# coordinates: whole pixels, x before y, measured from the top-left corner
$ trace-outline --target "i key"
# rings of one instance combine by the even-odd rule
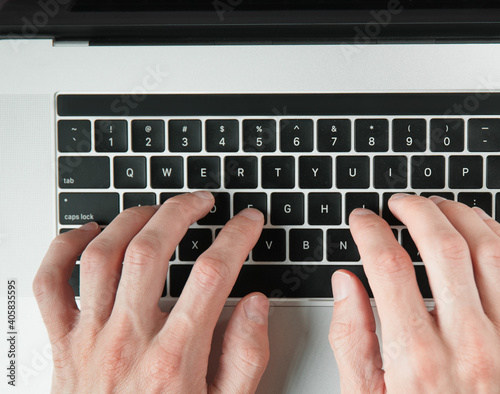
[[[407,187],[407,156],[376,156],[374,159],[374,186],[378,189],[403,189]]]

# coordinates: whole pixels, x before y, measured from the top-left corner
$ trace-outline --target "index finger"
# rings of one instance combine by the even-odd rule
[[[373,292],[384,331],[384,337],[387,332],[389,338],[415,326],[431,321],[418,286],[412,261],[407,253],[395,238],[389,225],[381,218],[370,210],[362,209],[355,209],[350,217],[350,226],[353,237],[357,245],[370,286]],[[430,323],[427,327],[431,327]]]
[[[171,313],[160,335],[165,344],[173,345],[177,344],[183,349],[191,348],[196,349],[196,355],[202,349],[208,352],[210,348],[213,331],[223,307],[235,283],[242,265],[259,238],[263,226],[264,220],[262,213],[254,209],[245,209],[230,220],[222,230],[210,248],[199,257],[194,266],[178,301]],[[172,336],[176,339],[171,340]]]

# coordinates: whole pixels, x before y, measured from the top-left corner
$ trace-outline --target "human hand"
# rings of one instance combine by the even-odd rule
[[[199,257],[177,303],[169,314],[161,312],[158,304],[165,282],[169,259],[190,225],[207,214],[215,202],[207,191],[173,197],[160,207],[141,207],[124,210],[101,234],[96,223],[90,223],[80,228],[58,236],[52,243],[34,280],[33,289],[51,340],[54,362],[53,393],[109,393],[113,392],[142,393],[251,393],[255,391],[268,362],[269,350],[267,328],[268,300],[259,293],[250,294],[238,303],[226,329],[218,371],[213,382],[207,384],[206,377],[213,332],[218,318],[246,257],[258,239],[264,222],[263,215],[257,210],[244,210],[229,221],[209,249]],[[81,312],[77,307],[72,290],[68,282],[77,257],[81,252]]]
[[[500,225],[481,210],[436,197],[429,199],[417,196],[396,195],[389,202],[391,211],[406,225],[422,256],[437,307],[431,312],[427,311],[418,288],[411,259],[394,237],[391,230],[385,221],[368,210],[355,210],[349,218],[353,237],[358,246],[366,274],[373,292],[381,323],[384,370],[375,328],[375,322],[367,293],[358,279],[346,271],[333,274],[332,281],[335,303],[329,338],[338,364],[343,393],[500,393],[500,269]]]

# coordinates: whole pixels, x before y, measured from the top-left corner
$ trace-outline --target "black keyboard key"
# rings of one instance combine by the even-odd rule
[[[389,128],[389,124],[387,119],[357,119],[355,122],[355,150],[358,152],[388,152]]]
[[[78,264],[73,267],[73,270],[71,276],[69,280],[69,283],[74,293],[75,297],[79,297],[80,295],[80,265]]]
[[[276,121],[271,119],[261,119],[259,120],[243,120],[243,148],[245,152],[276,152]]]
[[[83,224],[94,221],[101,225],[107,225],[119,214],[119,193],[59,193],[59,223],[65,225],[76,225]]]
[[[493,211],[492,202],[492,193],[474,193],[464,192],[458,194],[458,202],[464,203],[468,206],[473,207],[478,207],[485,211],[489,215],[491,216]]]
[[[131,207],[142,206],[149,206],[156,205],[156,194],[152,193],[124,193],[123,198],[123,210],[127,209]]]
[[[450,156],[449,161],[449,187],[453,189],[478,189],[483,187],[483,160],[481,156]]]
[[[180,189],[184,187],[184,179],[183,158],[179,156],[160,156],[154,157],[154,156],[150,158],[151,172],[151,187],[157,189]]]
[[[374,187],[378,189],[403,189],[407,187],[407,179],[408,165],[406,156],[376,156],[374,159]]]
[[[265,261],[276,262],[281,262],[286,260],[286,233],[284,229],[263,229],[261,235],[254,248],[252,253],[253,261],[257,261],[261,262]]]
[[[367,156],[338,156],[336,164],[336,180],[337,188],[342,189],[362,189],[369,188],[370,184],[370,158]]]
[[[169,152],[200,152],[202,148],[202,139],[201,120],[169,120],[168,126]]]
[[[469,119],[468,124],[468,150],[471,152],[500,152],[500,119]]]
[[[217,189],[221,187],[220,157],[212,157],[192,156],[188,158],[188,187],[191,189]]]
[[[402,232],[402,245],[410,257],[413,263],[414,262],[422,262],[422,257],[421,259],[420,253],[417,248],[407,229],[403,229]]]
[[[206,216],[198,221],[198,225],[225,225],[230,217],[230,197],[229,193],[213,193],[215,201],[214,205]]]
[[[319,229],[307,229],[303,230],[299,229],[291,229],[289,233],[289,261],[323,261],[323,231]]]
[[[258,170],[257,157],[253,156],[226,156],[224,164],[225,168],[224,174],[225,186],[228,189],[253,189],[258,187]]]
[[[455,197],[454,193],[450,192],[424,192],[420,194],[423,197],[430,198],[428,197],[435,196],[439,196],[448,200],[454,201]]]
[[[445,189],[445,156],[413,156],[411,159],[411,185],[413,189]]]
[[[183,261],[196,261],[200,255],[210,247],[212,243],[212,231],[209,229],[188,229],[185,235],[179,244],[179,259]]]
[[[311,152],[313,149],[313,121],[306,119],[282,119],[280,122],[280,148],[282,152]]]
[[[500,193],[497,193],[496,196],[496,211],[495,220],[498,222],[500,222]]]
[[[392,143],[393,151],[398,152],[424,152],[426,149],[426,123],[425,119],[394,119],[392,123]]]
[[[241,211],[248,208],[252,208],[260,210],[264,215],[264,223],[267,224],[267,195],[264,193],[235,193],[234,196],[233,215],[237,214]]]
[[[327,231],[326,249],[328,261],[344,262],[356,262],[360,260],[360,256],[357,248],[349,229],[331,229]]]
[[[262,159],[262,188],[275,189],[294,188],[295,184],[295,159],[291,156],[264,156]]]
[[[431,142],[431,151],[436,152],[462,152],[464,149],[464,120],[458,118],[456,119],[432,119],[430,124],[431,130],[430,134]]]
[[[286,298],[332,298],[331,277],[336,270],[345,269],[355,274],[361,281],[367,290],[369,297],[373,298],[373,294],[370,288],[362,265],[335,265],[301,264],[299,265],[244,265],[232,290],[230,297],[243,297],[253,292],[260,292],[271,298],[281,299]],[[172,265],[170,269],[170,288],[172,297],[179,297],[192,269],[192,265]],[[433,298],[430,289],[424,265],[414,266],[420,291],[424,298]]]
[[[205,137],[206,139],[205,144],[207,152],[237,152],[239,149],[239,124],[237,120],[207,120],[205,123]]]
[[[276,225],[300,225],[304,224],[304,195],[301,193],[271,193],[271,224]]]
[[[383,195],[382,214],[382,218],[387,221],[388,225],[402,225],[402,224],[392,213],[389,208],[388,203],[389,200],[392,196],[393,195],[398,193],[384,193]],[[415,193],[407,191],[403,193],[410,194],[415,194]]]
[[[58,123],[58,148],[59,152],[91,152],[91,123],[87,120],[60,120]]]
[[[146,157],[135,157],[114,157],[114,184],[115,188],[145,188],[147,183],[146,178]]]
[[[108,157],[94,157],[72,156],[59,157],[58,162],[59,188],[110,188],[110,162]]]
[[[301,156],[299,159],[299,187],[309,189],[328,189],[332,188],[332,160],[331,156]]]
[[[134,152],[164,152],[165,148],[165,125],[163,120],[136,120],[132,122],[132,148]]]
[[[351,213],[354,209],[361,208],[372,210],[374,212],[378,215],[380,214],[379,201],[379,193],[346,193],[345,201],[346,207],[346,223],[349,224],[349,217]]]
[[[487,161],[487,188],[492,189],[500,189],[500,156],[488,156]]]
[[[320,119],[317,123],[317,150],[320,152],[349,152],[351,149],[351,121],[348,119]]]
[[[182,194],[184,193],[179,192],[175,192],[173,193],[161,193],[160,196],[160,204],[162,204],[166,202],[169,199],[178,195]]]
[[[308,198],[308,222],[312,225],[339,225],[341,222],[341,193],[309,193]]]
[[[95,122],[95,150],[98,152],[126,152],[128,149],[128,129],[127,122],[123,120],[99,120]]]

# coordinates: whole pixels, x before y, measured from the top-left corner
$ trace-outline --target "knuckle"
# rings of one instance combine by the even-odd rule
[[[493,240],[489,239],[484,241],[479,244],[477,249],[478,251],[479,258],[481,261],[484,260],[490,265],[492,265],[500,270],[500,242]]]
[[[205,290],[211,291],[225,289],[227,286],[226,282],[230,272],[229,268],[223,259],[212,255],[205,254],[199,257],[198,260],[193,268],[192,274],[200,287]]]
[[[413,267],[409,257],[405,251],[398,247],[388,247],[377,256],[375,260],[375,265],[377,274],[384,276],[390,275],[391,276],[397,275],[400,276],[406,276],[413,270],[412,266]]]
[[[453,233],[451,234],[441,234],[437,239],[438,243],[435,249],[435,253],[436,257],[443,261],[447,261],[451,263],[454,263],[466,260],[470,257],[469,252],[468,246],[464,238],[458,234]]]
[[[339,351],[346,348],[349,349],[354,334],[354,330],[351,322],[332,322],[330,327],[329,334],[328,338],[331,346],[334,351]]]
[[[256,346],[251,347],[247,346],[240,349],[238,353],[238,358],[244,369],[252,370],[261,370],[265,369],[268,363],[270,354],[268,348],[254,347]]]
[[[81,268],[89,271],[93,271],[97,267],[105,262],[110,258],[111,252],[108,244],[102,239],[96,239],[89,244],[82,254],[81,263]]]
[[[33,293],[36,299],[41,299],[45,294],[50,293],[54,286],[55,279],[53,275],[48,271],[39,271],[34,280],[32,286]]]
[[[147,206],[137,206],[128,208],[121,213],[122,216],[125,217],[128,222],[133,222],[132,225],[143,225],[144,221],[149,219],[154,208]]]
[[[127,255],[126,259],[129,265],[141,267],[149,266],[159,258],[160,248],[160,243],[157,237],[149,234],[142,234],[133,239],[129,246],[126,253]]]
[[[195,205],[189,203],[183,195],[179,195],[167,200],[164,204],[164,209],[170,210],[175,213],[176,219],[177,217],[186,228],[193,222],[193,214],[199,211],[199,207]]]

